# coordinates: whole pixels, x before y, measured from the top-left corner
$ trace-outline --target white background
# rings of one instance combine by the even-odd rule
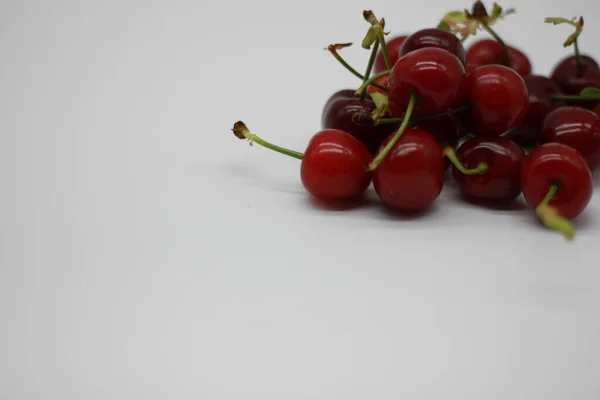
[[[387,18],[387,27],[396,34],[433,26],[446,11],[470,7],[470,1],[161,1],[1,1],[0,9],[0,399],[149,399],[264,400],[320,399],[597,400],[600,396],[600,267],[597,254],[600,235],[600,196],[576,222],[578,235],[572,244],[541,226],[521,201],[505,210],[487,210],[464,203],[450,182],[429,214],[410,219],[386,212],[371,191],[369,203],[349,211],[319,208],[304,192],[299,179],[299,162],[235,139],[230,129],[239,118],[268,140],[302,151],[310,136],[319,130],[322,105],[333,91],[359,85],[323,48],[330,43],[352,41],[357,44],[341,53],[362,71],[369,54],[359,46],[367,25],[361,14],[366,7]],[[519,11],[497,27],[499,34],[531,55],[536,73],[548,74],[558,59],[572,51],[561,46],[571,28],[543,24],[544,16],[587,17],[580,48],[600,58],[600,9],[594,0],[504,2]]]

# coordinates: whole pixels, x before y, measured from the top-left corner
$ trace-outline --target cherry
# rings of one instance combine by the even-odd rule
[[[594,111],[596,114],[600,116],[600,103],[595,107]]]
[[[585,161],[579,152],[571,147],[561,143],[546,143],[535,148],[528,154],[523,161],[521,177],[521,186],[524,197],[529,206],[535,209],[536,213],[545,225],[561,232],[569,239],[574,236],[574,229],[568,220],[577,217],[587,206],[591,199],[593,191],[593,179],[592,174]]]
[[[426,210],[437,199],[443,187],[444,159],[441,146],[431,134],[418,129],[406,129],[402,135],[379,165],[372,173],[373,185],[378,195],[387,206],[406,212],[417,212]],[[392,139],[393,135],[386,139],[383,146]]]
[[[474,137],[467,140],[460,146],[455,155],[450,147],[443,151],[453,163],[452,171],[454,179],[463,193],[469,197],[482,200],[501,201],[512,201],[521,193],[520,180],[522,162],[525,156],[524,151],[514,142],[504,137],[482,138]]]
[[[389,58],[392,65],[396,63],[400,57],[400,49],[407,37],[407,35],[399,35],[394,37],[386,43]],[[373,71],[376,74],[388,70],[381,48],[377,54],[374,62]]]
[[[524,79],[528,94],[528,105],[526,114],[522,122],[509,131],[505,136],[522,145],[532,147],[536,145],[541,131],[543,122],[546,115],[556,108],[565,104],[564,101],[553,100],[551,96],[562,94],[556,82],[547,77],[539,75],[531,75]]]
[[[437,28],[429,28],[417,31],[406,38],[400,49],[400,57],[401,57],[415,50],[431,47],[443,49],[455,55],[464,66],[466,63],[466,56],[464,46],[457,36],[447,31]]]
[[[548,114],[544,122],[539,140],[541,144],[555,142],[564,144],[573,148],[583,155],[589,167],[593,171],[600,163],[600,117],[595,113],[591,111],[580,107],[564,106],[557,109]]]
[[[352,199],[362,195],[371,183],[371,177],[367,170],[371,155],[365,146],[353,136],[343,131],[335,129],[324,129],[313,136],[308,144],[301,163],[301,180],[304,187],[311,195],[320,200],[328,202],[342,201]]]
[[[414,109],[414,115],[437,114],[450,108],[462,101],[465,80],[464,67],[456,56],[445,50],[431,47],[416,50],[409,53],[396,62],[391,71],[388,83],[390,107],[394,116],[401,116],[409,105],[411,94],[415,94],[418,99]]]
[[[567,95],[579,95],[582,90],[586,87],[595,87],[600,88],[600,68],[597,62],[591,57],[583,55],[580,56],[581,68],[578,66],[577,57],[572,55],[564,58],[555,66],[551,74],[551,78],[557,83],[563,93]],[[592,109],[598,104],[598,101],[584,101],[577,100],[573,101],[567,101],[568,105],[584,107]]]
[[[382,142],[391,132],[397,128],[397,125],[383,125],[375,127],[373,124],[355,122],[353,119],[354,114],[362,113],[368,116],[376,107],[374,102],[369,97],[361,98],[354,95],[354,90],[348,89],[336,92],[327,100],[322,113],[321,125],[322,129],[337,129],[342,130],[355,137],[365,145],[372,154],[376,152]]]
[[[375,80],[375,82],[385,87],[388,87],[389,77],[389,75],[386,75],[379,78]],[[376,86],[372,85],[371,85],[367,87],[367,91],[368,93],[377,92],[386,94],[387,92]]]
[[[490,39],[482,39],[473,43],[468,49],[466,53],[466,63],[471,65],[471,68],[486,65],[490,65],[494,64],[503,65],[505,54],[503,45],[498,41]],[[532,68],[530,60],[523,52],[511,46],[507,46],[509,60],[507,66],[515,71],[523,77],[529,76],[532,72]]]
[[[435,118],[410,122],[409,127],[422,130],[427,132],[434,136],[438,142],[442,145],[456,141],[462,137],[465,136],[466,132],[459,119],[455,114],[448,114],[450,115],[445,115]]]
[[[467,76],[466,86],[471,106],[470,111],[463,114],[463,122],[468,132],[475,136],[488,137],[499,136],[518,124],[523,120],[527,111],[528,101],[528,92],[523,78],[510,68],[500,65],[486,65],[476,69]]]

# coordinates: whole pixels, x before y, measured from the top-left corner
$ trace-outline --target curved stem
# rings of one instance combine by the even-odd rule
[[[329,51],[339,63],[351,73],[364,82],[365,81],[365,77],[357,71],[345,61],[345,59],[334,49],[328,48]],[[376,87],[387,92],[388,88],[378,83],[375,82],[371,84]]]
[[[484,175],[489,169],[488,164],[484,162],[480,162],[475,168],[471,169],[467,169],[461,162],[458,158],[452,147],[448,146],[444,149],[443,153],[456,168],[458,170],[465,175]]]
[[[485,24],[483,26],[486,31],[497,41],[503,46],[504,54],[503,65],[505,66],[509,66],[509,55],[508,48],[505,43],[501,38],[489,25]]]
[[[380,164],[385,158],[395,145],[398,141],[408,125],[411,116],[416,102],[417,101],[417,97],[415,93],[411,92],[410,98],[404,118],[404,120],[399,128],[392,138],[387,144],[377,155],[371,162],[368,167],[368,170],[371,171],[377,169]]]
[[[573,43],[574,47],[574,53],[576,60],[579,75],[583,74],[583,69],[584,67],[581,58],[580,52],[579,50],[578,39],[575,39]]]
[[[381,49],[385,62],[387,69],[391,69],[392,67],[391,60],[390,60],[384,35],[382,31],[380,31],[378,35],[378,42],[380,43]]]
[[[377,74],[364,81],[363,83],[355,93],[356,96],[362,95],[364,94],[367,87],[372,84],[378,79],[391,73],[391,70],[387,70]]]
[[[380,41],[376,40],[373,46],[370,57],[368,62],[366,71],[364,76],[363,83],[364,88],[362,92],[358,93],[363,99],[365,95],[365,90],[367,86],[375,81],[375,79],[370,79],[371,72],[373,67],[379,46],[379,42]]]
[[[254,142],[264,147],[282,154],[298,159],[303,160],[303,153],[284,148],[273,144],[265,140],[250,132],[247,127],[242,121],[237,121],[232,130],[234,133],[234,135],[240,139],[247,139],[251,146]]]
[[[459,106],[448,110],[441,113],[423,116],[413,117],[410,120],[410,122],[415,122],[433,119],[456,113],[462,111],[464,111],[470,108],[470,104]],[[393,124],[400,123],[405,119],[402,117],[398,118],[381,118],[374,121],[375,125],[388,124]]]
[[[544,224],[549,228],[557,231],[563,234],[567,239],[572,240],[575,234],[575,229],[571,221],[559,214],[557,209],[549,205],[549,203],[554,197],[560,189],[559,185],[555,184],[552,184],[544,198],[535,209],[536,214]]]

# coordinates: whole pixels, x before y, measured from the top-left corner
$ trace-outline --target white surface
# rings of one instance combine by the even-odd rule
[[[306,197],[299,181],[299,162],[235,140],[229,128],[241,118],[257,133],[274,142],[301,150],[318,127],[322,104],[332,91],[358,84],[323,49],[328,43],[353,41],[358,44],[342,53],[362,70],[368,56],[358,45],[367,27],[360,14],[366,7],[385,17],[392,31],[411,31],[433,25],[446,10],[468,6],[470,1],[386,2],[342,2],[124,1],[2,1],[0,11],[0,181],[3,187],[0,202],[0,399],[200,399],[213,400],[324,399],[597,400],[600,396],[600,268],[597,257],[600,234],[600,201],[598,195],[577,223],[578,237],[572,244],[540,227],[528,210],[487,211],[461,202],[455,187],[447,186],[433,210],[421,218],[408,220],[385,212],[372,195],[372,204],[348,211],[322,210]],[[571,51],[560,47],[570,28],[542,24],[544,16],[587,16],[581,47],[599,58],[600,10],[593,0],[512,2],[519,12],[497,28],[509,42],[515,42],[533,58],[536,73],[548,73],[556,60]]]

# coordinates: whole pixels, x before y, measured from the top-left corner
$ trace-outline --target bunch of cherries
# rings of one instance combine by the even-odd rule
[[[345,68],[362,81],[361,87],[337,91],[326,101],[321,118],[322,129],[311,138],[303,154],[276,146],[251,133],[243,122],[237,121],[232,131],[238,137],[301,160],[300,172],[302,184],[308,193],[324,202],[344,202],[361,197],[372,183],[375,191],[385,205],[403,212],[423,212],[431,206],[441,193],[446,169],[451,168],[451,175],[466,197],[487,202],[511,202],[522,193],[525,200],[544,224],[571,239],[576,234],[571,220],[579,215],[590,202],[593,190],[593,172],[600,162],[600,67],[594,58],[580,54],[577,39],[583,28],[583,19],[547,18],[547,23],[572,25],[576,30],[563,45],[573,45],[576,54],[559,61],[550,77],[532,74],[531,62],[523,52],[506,44],[491,26],[514,10],[505,11],[495,3],[491,14],[479,0],[470,11],[451,12],[436,26],[386,40],[385,21],[377,19],[370,10],[363,13],[365,20],[371,25],[362,43],[363,48],[372,50],[365,74],[359,73],[340,56],[339,51],[351,44],[332,44],[327,49]],[[465,50],[464,40],[478,30],[486,30],[494,39],[480,39]]]

